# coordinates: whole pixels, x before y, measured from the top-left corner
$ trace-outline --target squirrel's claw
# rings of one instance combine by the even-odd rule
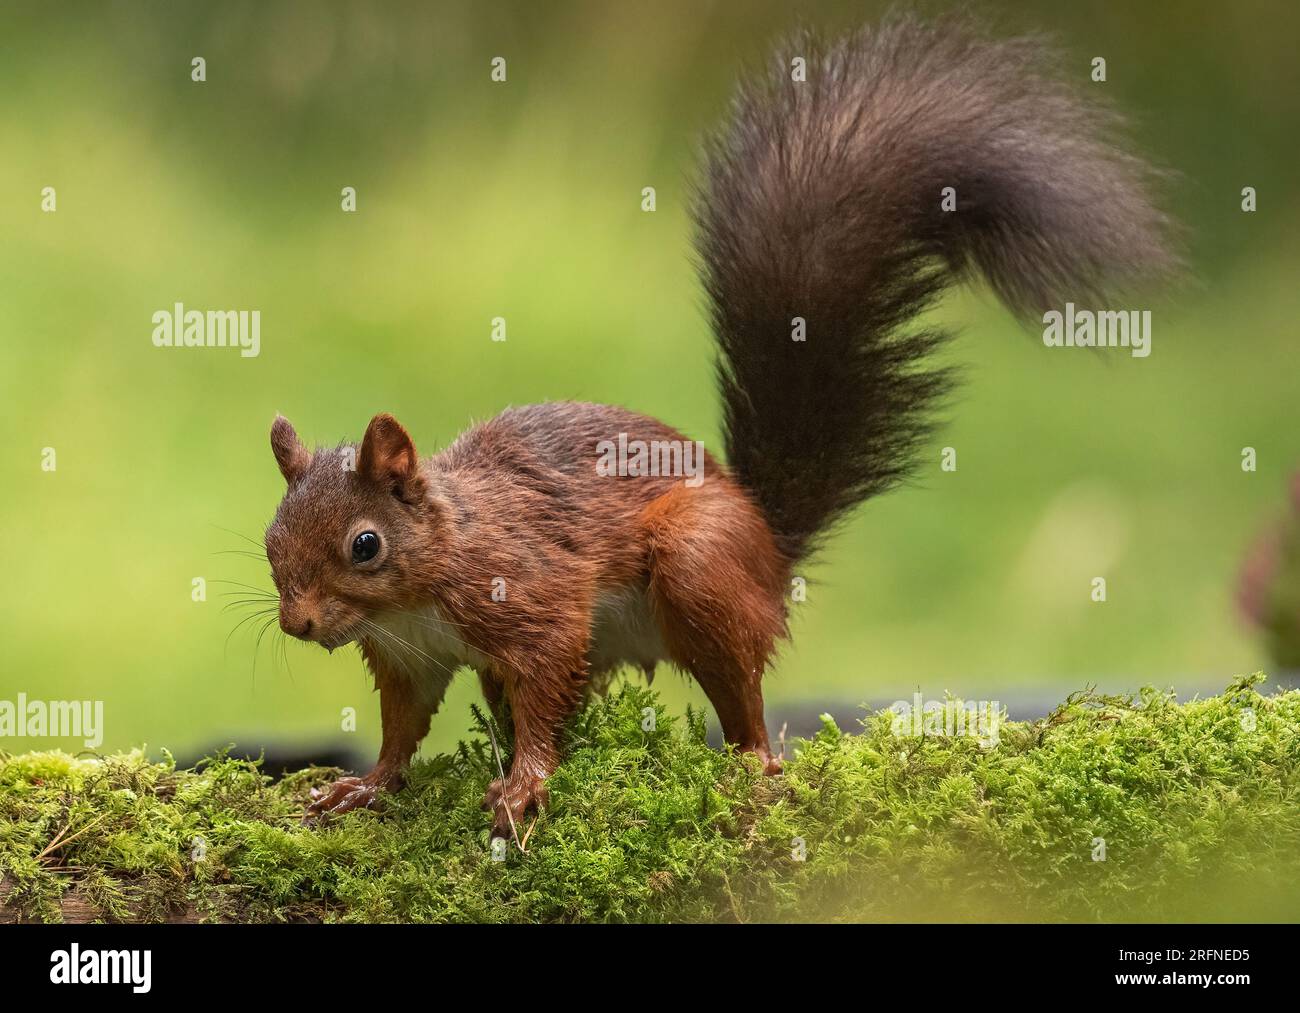
[[[307,807],[302,820],[303,825],[320,825],[331,815],[339,815],[360,808],[373,808],[379,800],[380,786],[361,778],[345,777],[334,782],[326,789],[312,789],[310,793],[312,800]]]
[[[338,779],[330,785],[329,790],[334,789],[342,785],[350,785],[357,786],[363,783],[361,778],[353,776],[346,776]],[[327,794],[327,789],[318,788],[312,787],[309,792],[310,798],[314,801],[325,798]]]
[[[522,833],[522,824],[529,813],[537,811],[548,803],[549,797],[542,778],[529,776],[516,779],[512,776],[505,781],[495,780],[489,785],[481,808],[494,812],[494,816],[491,837],[508,839],[513,836],[511,824],[512,818],[516,833]]]

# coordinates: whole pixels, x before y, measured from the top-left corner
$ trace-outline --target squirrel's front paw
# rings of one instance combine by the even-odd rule
[[[368,778],[344,777],[337,780],[325,789],[312,789],[310,794],[312,799],[301,822],[307,825],[314,825],[324,822],[329,816],[342,814],[360,808],[373,808],[379,800],[380,792],[389,786],[385,779]]]
[[[491,837],[508,838],[512,836],[511,819],[521,835],[523,830],[520,825],[528,814],[538,810],[547,804],[549,799],[543,778],[529,775],[517,777],[512,775],[504,781],[495,780],[489,784],[482,807],[494,813]]]

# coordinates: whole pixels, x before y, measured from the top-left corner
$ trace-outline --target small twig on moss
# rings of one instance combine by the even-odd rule
[[[539,816],[535,815],[524,836],[520,848],[521,852],[526,853],[526,845],[538,821]]]
[[[108,814],[106,813],[93,820],[74,834],[64,839],[64,835],[70,827],[70,823],[63,828],[37,857],[37,861],[45,861],[51,852],[68,844],[80,837],[106,818]]]
[[[487,725],[501,781],[503,795],[505,790],[505,777],[501,755],[498,746],[492,722],[488,722]],[[521,853],[526,853],[520,839],[508,800],[505,806],[507,816],[514,840]]]

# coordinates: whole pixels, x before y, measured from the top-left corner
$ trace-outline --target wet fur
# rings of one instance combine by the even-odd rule
[[[591,684],[625,662],[651,671],[663,659],[696,678],[716,710],[726,739],[777,773],[763,719],[762,677],[786,631],[786,595],[793,569],[853,506],[906,476],[951,379],[923,362],[945,336],[905,326],[952,281],[978,270],[1014,310],[1033,314],[1065,298],[1102,296],[1118,281],[1169,272],[1168,222],[1148,197],[1154,174],[1115,143],[1118,117],[1081,99],[1049,71],[1054,59],[1039,39],[989,40],[960,19],[929,25],[904,17],[830,45],[808,36],[787,49],[808,56],[808,82],[792,83],[782,60],[743,85],[726,126],[711,143],[696,208],[699,254],[716,333],[729,467],[707,457],[703,485],[693,488],[672,477],[601,477],[595,467],[601,440],[684,440],[674,429],[643,415],[596,404],[554,403],[507,410],[427,460],[392,416],[374,417],[349,472],[340,449],[307,452],[286,420],[277,419],[270,439],[288,489],[265,540],[280,595],[283,628],[330,646],[356,639],[382,695],[383,747],[373,772],[335,784],[311,807],[317,815],[367,804],[399,782],[457,665],[474,667],[490,704],[514,722],[510,773],[487,792],[498,835],[546,798],[544,782],[560,759],[562,729]],[[359,524],[381,532],[386,549],[374,567],[352,567],[347,548]],[[939,210],[944,186],[957,188],[958,213]],[[790,340],[795,316],[807,321],[807,340]],[[492,598],[499,577],[505,581],[505,601]]]

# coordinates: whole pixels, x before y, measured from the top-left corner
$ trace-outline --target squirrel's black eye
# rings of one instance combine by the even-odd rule
[[[366,562],[374,558],[379,553],[380,543],[378,535],[372,531],[366,531],[357,535],[352,544],[351,555],[353,563],[358,564]]]

